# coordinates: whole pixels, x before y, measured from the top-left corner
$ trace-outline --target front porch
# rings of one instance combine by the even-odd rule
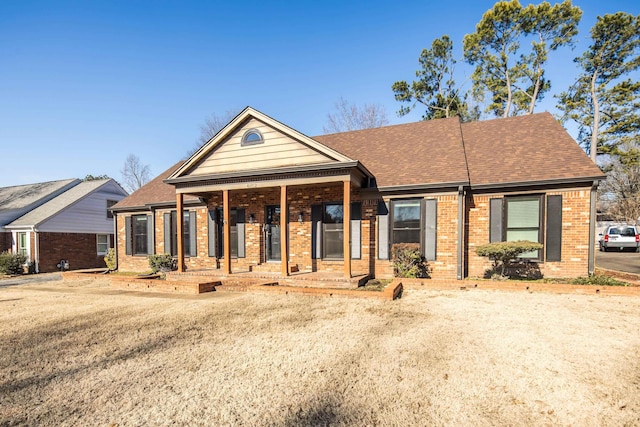
[[[266,285],[332,289],[356,289],[366,283],[370,279],[370,274],[355,274],[350,277],[346,277],[342,274],[337,272],[321,271],[312,272],[304,271],[292,272],[285,276],[278,272],[260,271],[239,271],[228,273],[218,269],[205,269],[201,270],[190,270],[186,272],[175,271],[166,273],[166,280],[170,282],[190,282],[197,283],[220,282],[220,286],[227,288],[235,287],[244,288],[258,284]]]

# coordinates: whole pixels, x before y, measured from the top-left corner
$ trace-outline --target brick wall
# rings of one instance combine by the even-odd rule
[[[441,279],[457,279],[457,273],[458,223],[458,197],[457,193],[452,194],[433,195],[425,196],[426,199],[437,199],[437,209],[436,213],[437,217],[436,250],[436,259],[433,261],[429,261],[429,265],[432,270],[431,277]],[[393,266],[391,261],[377,259],[377,249],[374,253],[375,267],[375,276],[381,278],[389,278],[393,277]],[[371,239],[371,246],[376,247],[376,236],[379,230],[376,230]]]
[[[562,231],[561,262],[542,262],[538,264],[544,277],[567,277],[584,276],[588,274],[589,230],[590,193],[589,189],[576,190],[550,191],[545,195],[562,195]],[[503,195],[476,195],[468,196],[466,204],[467,209],[466,235],[466,248],[468,255],[468,275],[472,277],[483,276],[484,272],[491,266],[491,262],[485,257],[480,257],[475,254],[476,247],[489,242],[489,199],[503,197]]]
[[[0,252],[11,251],[12,247],[12,234],[9,232],[0,232]]]
[[[96,234],[66,233],[56,233],[43,232],[38,233],[39,243],[39,272],[49,272],[58,271],[57,264],[63,259],[69,261],[70,269],[75,270],[89,268],[105,267],[106,266],[102,255],[97,255],[97,249]],[[34,248],[32,241],[32,249]]]
[[[289,264],[305,271],[344,271],[344,264],[342,260],[334,261],[312,259],[311,247],[312,237],[311,206],[325,202],[340,202],[343,198],[343,183],[315,186],[293,186],[287,188],[288,214],[287,221],[289,232]],[[232,270],[245,271],[265,262],[265,237],[261,226],[265,223],[266,205],[280,205],[280,188],[270,188],[251,191],[230,191],[230,207],[235,208],[245,208],[245,258],[232,258]],[[197,245],[197,257],[185,257],[185,268],[190,269],[219,268],[221,261],[208,255],[208,209],[222,206],[222,193],[216,193],[211,196],[207,207],[185,208],[196,211]],[[373,266],[369,258],[370,248],[375,246],[372,240],[376,236],[371,232],[375,218],[375,210],[369,209],[366,213],[364,207],[361,225],[362,245],[361,258],[352,260],[352,270],[353,274],[368,273]],[[125,218],[131,214],[121,214],[117,216],[118,244],[118,268],[125,271],[143,271],[148,270],[147,256],[133,256],[125,254]],[[165,253],[164,242],[164,214],[172,209],[156,210],[154,215],[155,227],[155,253]],[[353,203],[360,200],[358,190],[353,188],[351,196]],[[274,271],[280,272],[280,263],[270,263]],[[254,215],[254,224],[248,223],[250,214]],[[304,221],[298,222],[298,215],[302,211]],[[281,224],[286,220],[281,215]]]

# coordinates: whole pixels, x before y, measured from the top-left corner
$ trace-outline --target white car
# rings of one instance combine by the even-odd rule
[[[621,251],[626,249],[636,251],[640,248],[640,238],[637,227],[630,225],[621,225],[617,226],[609,226],[601,237],[599,244],[601,251],[607,251],[612,249]]]

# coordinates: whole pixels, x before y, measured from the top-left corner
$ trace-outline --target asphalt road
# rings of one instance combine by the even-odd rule
[[[596,266],[601,268],[631,273],[640,274],[640,253],[634,252],[621,252],[617,251],[613,252],[604,252],[596,251],[595,258]]]

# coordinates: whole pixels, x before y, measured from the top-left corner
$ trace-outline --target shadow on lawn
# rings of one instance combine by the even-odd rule
[[[9,362],[12,370],[23,376],[28,373],[26,377],[16,380],[9,376],[4,376],[5,381],[0,382],[0,395],[9,396],[31,387],[43,388],[56,378],[72,377],[77,374],[94,369],[104,369],[116,362],[125,361],[167,346],[176,338],[172,335],[164,334],[150,337],[144,336],[141,341],[122,349],[116,349],[110,354],[100,354],[74,366],[65,365],[65,360],[76,360],[91,352],[94,346],[105,346],[103,339],[115,337],[105,337],[101,326],[106,322],[114,322],[114,316],[118,315],[118,323],[126,324],[126,319],[135,316],[135,310],[120,310],[116,313],[112,310],[101,311],[73,317],[57,323],[16,332],[4,340],[4,345],[0,346],[0,359]],[[88,342],[83,343],[74,341],[74,335],[80,332],[85,332]],[[133,331],[121,326],[118,330],[118,336],[130,335]]]

